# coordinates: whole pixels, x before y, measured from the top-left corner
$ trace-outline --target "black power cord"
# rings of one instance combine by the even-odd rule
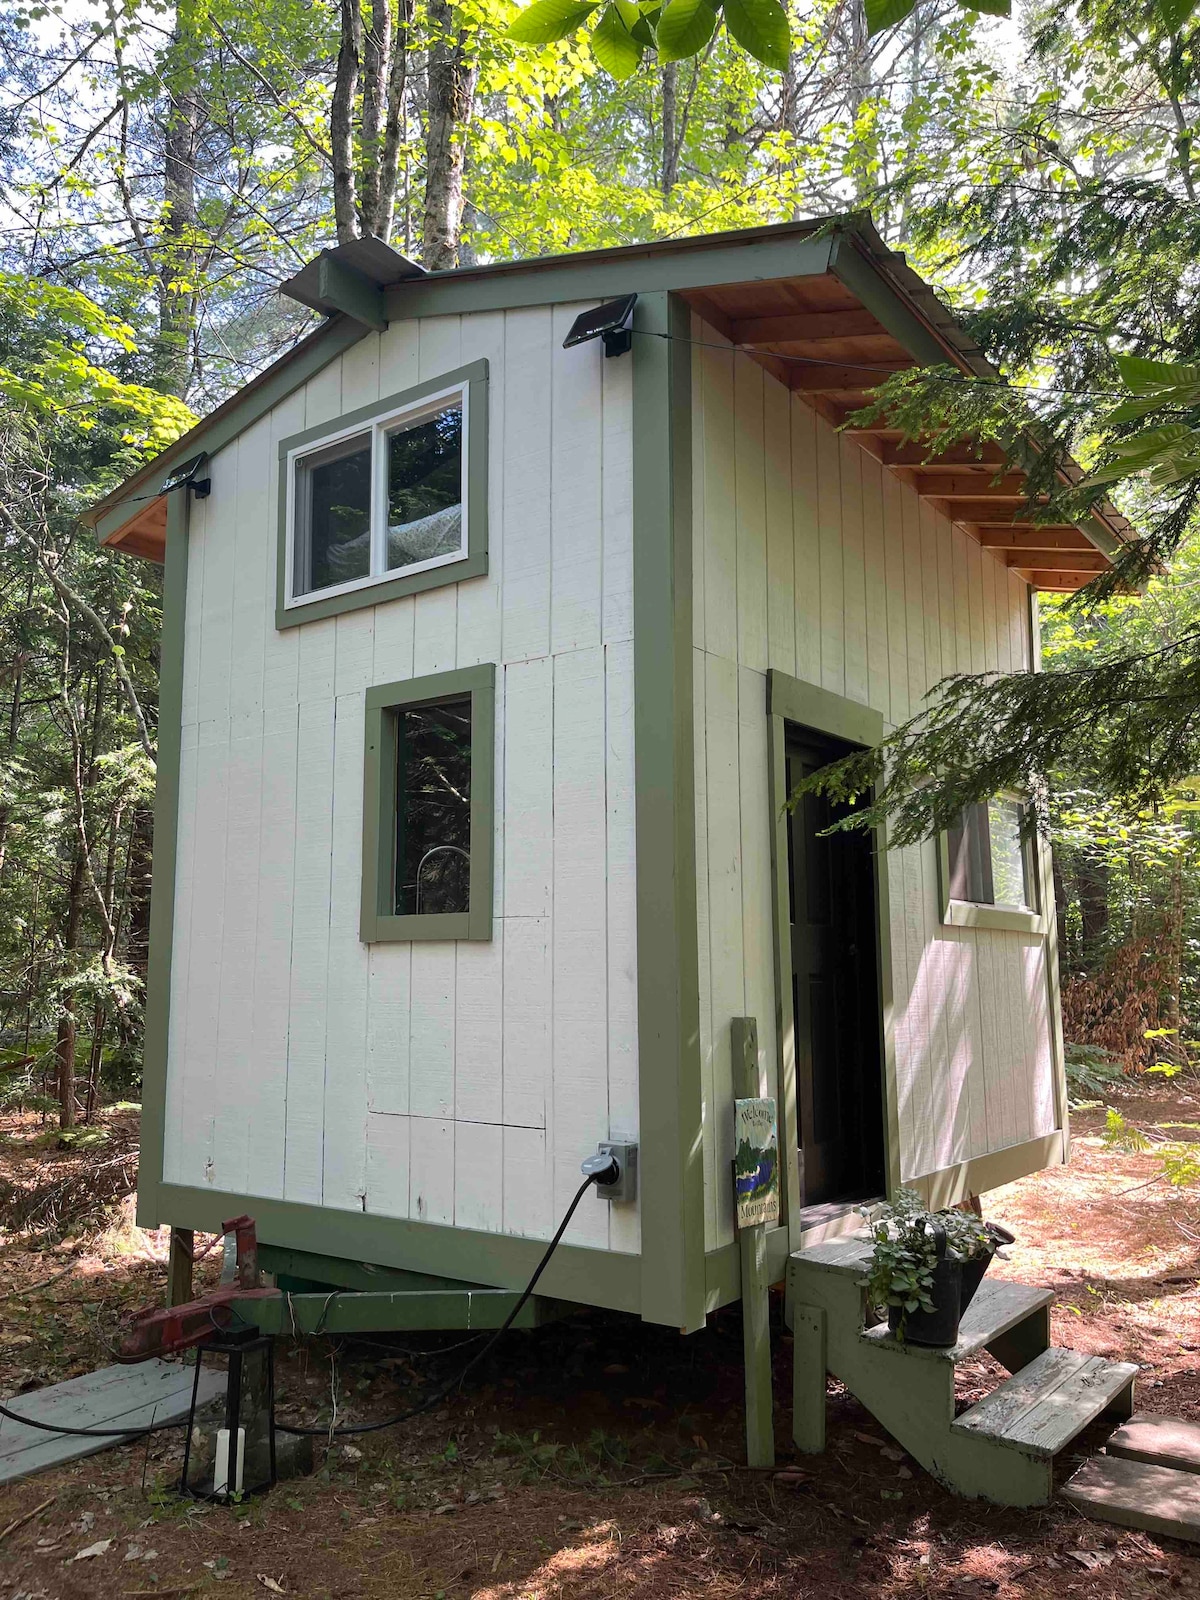
[[[585,1193],[595,1183],[613,1182],[616,1174],[616,1162],[609,1156],[602,1166],[593,1156],[587,1165],[597,1165],[597,1170],[588,1172],[525,1289],[503,1323],[470,1361],[450,1380],[415,1407],[401,1414],[376,1422],[351,1425],[337,1428],[276,1424],[277,1431],[292,1435],[334,1438],[377,1431],[394,1426],[424,1413],[445,1398],[467,1375],[510,1327],[531,1296]],[[184,1418],[131,1428],[94,1429],[52,1425],[21,1415],[0,1402],[0,1416],[40,1432],[71,1437],[137,1439],[188,1424]]]
[[[295,1436],[324,1437],[330,1439],[370,1433],[393,1427],[425,1413],[445,1399],[466,1377],[511,1326],[531,1296],[584,1195],[594,1183],[612,1182],[616,1172],[616,1161],[609,1156],[597,1171],[588,1173],[572,1200],[558,1228],[523,1292],[502,1324],[480,1349],[456,1374],[414,1407],[387,1419],[338,1427],[306,1426],[276,1422],[276,1431]]]

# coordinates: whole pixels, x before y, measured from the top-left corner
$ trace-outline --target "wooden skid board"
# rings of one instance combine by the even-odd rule
[[[912,1356],[958,1363],[972,1357],[998,1337],[1054,1301],[1053,1291],[1002,1280],[985,1279],[963,1317],[957,1345],[947,1348],[936,1348],[901,1342],[890,1333],[885,1322],[861,1334],[866,1341],[881,1347],[899,1349]]]
[[[1097,1456],[1088,1461],[1069,1481],[1062,1491],[1063,1497],[1088,1516],[1157,1534],[1200,1543],[1200,1477],[1193,1473],[1110,1456]]]
[[[84,1375],[45,1389],[6,1399],[12,1410],[39,1422],[81,1428],[138,1427],[187,1417],[195,1372],[192,1366],[155,1359],[135,1365],[119,1365]],[[99,1439],[49,1434],[0,1417],[0,1483],[12,1481],[97,1452],[122,1442],[120,1438]],[[225,1374],[212,1370],[201,1373],[199,1401],[205,1403],[223,1392]]]
[[[1129,1387],[1138,1369],[1130,1363],[1116,1363],[1068,1349],[1049,1348],[952,1424],[956,1431],[995,1440],[1049,1460]]]
[[[1109,1455],[1200,1474],[1200,1424],[1165,1416],[1141,1413],[1133,1416],[1109,1438],[1105,1448]]]

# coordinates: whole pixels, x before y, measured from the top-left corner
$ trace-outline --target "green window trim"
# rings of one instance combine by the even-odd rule
[[[359,937],[365,944],[422,940],[488,940],[492,939],[495,733],[495,665],[486,664],[368,688],[366,692],[365,729],[362,888]],[[396,722],[392,712],[469,696],[472,704],[469,911],[420,915],[391,914],[395,842]]]
[[[279,486],[275,626],[280,630],[484,575],[488,572],[488,421],[489,363],[483,358],[281,440],[279,447]],[[467,540],[465,554],[442,564],[392,576],[380,575],[361,581],[356,588],[289,599],[288,589],[293,531],[291,524],[291,477],[296,453],[373,425],[378,419],[455,389],[462,391],[464,411],[464,475]]]
[[[1043,937],[1047,931],[1047,918],[1044,911],[979,903],[954,899],[951,895],[951,871],[948,833],[940,832],[936,840],[938,875],[939,915],[943,926],[1018,932]],[[1044,906],[1040,853],[1037,849],[1031,849],[1029,871],[1032,877],[1034,896],[1038,905]]]

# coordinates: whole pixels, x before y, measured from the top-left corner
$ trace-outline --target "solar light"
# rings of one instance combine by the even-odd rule
[[[178,488],[189,486],[197,498],[205,498],[211,493],[211,481],[209,477],[198,478],[197,473],[208,460],[208,452],[201,452],[174,469],[160,487],[158,494],[166,494]]]
[[[576,318],[563,342],[564,349],[599,338],[604,342],[606,357],[613,357],[628,352],[632,346],[632,315],[637,299],[637,294],[630,294],[585,311]]]
[[[188,1497],[219,1501],[238,1499],[273,1487],[277,1480],[274,1415],[273,1340],[253,1327],[216,1330],[196,1347],[196,1366],[179,1492]],[[197,1399],[201,1366],[207,1357],[228,1363],[223,1417],[197,1416]]]

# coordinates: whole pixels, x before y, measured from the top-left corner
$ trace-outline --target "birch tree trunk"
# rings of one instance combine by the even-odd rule
[[[423,263],[429,271],[456,267],[462,218],[465,151],[465,130],[471,116],[477,72],[466,30],[455,27],[453,0],[429,0],[428,99],[426,150],[426,185],[423,227]]]
[[[330,117],[330,140],[333,170],[333,191],[336,235],[339,245],[354,240],[360,233],[357,203],[353,129],[354,109],[363,49],[363,32],[360,0],[340,0],[339,9],[341,31]]]
[[[169,104],[164,139],[163,214],[159,264],[159,329],[155,356],[156,388],[182,398],[187,394],[192,372],[192,340],[195,324],[196,292],[196,169],[201,111],[194,71],[194,41],[191,37],[185,8],[181,7],[174,45],[175,61],[168,82]]]

